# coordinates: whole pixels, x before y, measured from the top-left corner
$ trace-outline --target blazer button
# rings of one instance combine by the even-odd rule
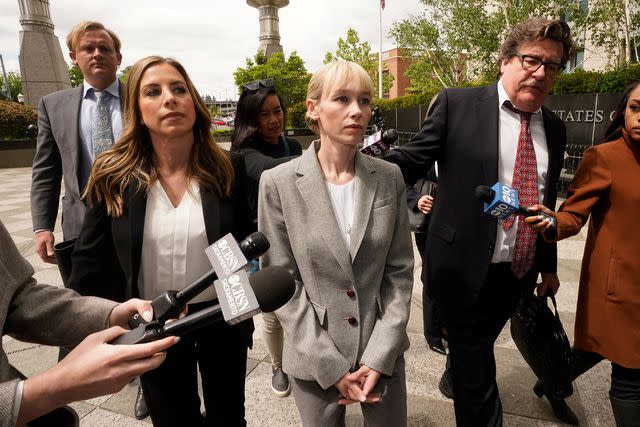
[[[346,291],[346,295],[349,297],[354,297],[355,295],[355,291],[353,289],[349,289]]]
[[[354,317],[350,317],[346,320],[348,321],[350,325],[355,326],[357,323],[357,319]]]

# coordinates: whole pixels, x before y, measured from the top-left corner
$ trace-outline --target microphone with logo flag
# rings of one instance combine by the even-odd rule
[[[483,185],[477,186],[474,192],[476,198],[484,203],[484,212],[488,215],[497,219],[503,220],[512,215],[521,215],[525,217],[540,215],[544,219],[548,219],[552,222],[552,227],[555,227],[555,219],[542,211],[530,211],[526,208],[519,205],[519,199],[517,190],[505,184],[498,182],[491,187]]]
[[[238,244],[231,233],[224,236],[205,249],[206,254],[214,269],[212,269],[193,282],[178,291],[174,290],[167,291],[156,298],[152,302],[154,319],[162,323],[171,318],[177,318],[184,309],[189,301],[202,292],[218,278],[226,278],[248,265],[247,259],[254,259],[264,254],[270,247],[268,239],[260,232],[254,232]],[[129,325],[132,329],[145,322],[137,313],[129,319]]]
[[[164,324],[156,320],[148,323],[141,324],[136,328],[116,338],[111,344],[134,344],[150,342],[161,339],[167,336],[181,336],[213,323],[223,321],[229,324],[235,324],[251,317],[260,312],[272,312],[286,304],[294,294],[295,284],[293,277],[286,269],[276,266],[267,266],[250,277],[244,270],[240,270],[226,277],[215,282],[216,289],[218,293],[218,303],[176,321]]]

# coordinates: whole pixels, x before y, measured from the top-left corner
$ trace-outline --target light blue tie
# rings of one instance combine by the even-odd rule
[[[94,91],[97,100],[93,123],[92,124],[92,144],[94,159],[101,153],[110,148],[113,144],[114,140],[110,115],[104,100],[109,96],[103,91]]]

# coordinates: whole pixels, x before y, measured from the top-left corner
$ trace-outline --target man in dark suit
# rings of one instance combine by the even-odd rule
[[[71,60],[80,68],[84,77],[83,85],[49,94],[41,99],[38,109],[38,131],[37,144],[32,171],[31,209],[35,238],[35,251],[44,262],[56,263],[53,247],[55,242],[53,232],[58,210],[61,182],[64,178],[65,192],[62,203],[63,240],[73,239],[80,233],[86,207],[81,199],[95,156],[111,146],[122,132],[123,89],[115,74],[121,62],[120,41],[115,33],[96,22],[85,21],[76,25],[66,38]]]
[[[569,57],[573,48],[569,27],[561,21],[550,21],[540,18],[531,18],[516,26],[501,46],[500,67],[501,77],[497,84],[485,87],[446,89],[440,93],[420,132],[406,145],[389,153],[386,160],[399,164],[408,183],[414,183],[437,159],[439,170],[438,201],[434,205],[425,251],[426,263],[422,275],[440,309],[450,348],[456,420],[460,426],[502,426],[502,409],[495,378],[496,369],[493,348],[496,338],[514,312],[521,293],[534,287],[539,274],[543,277],[538,292],[557,291],[559,284],[556,272],[557,255],[556,246],[528,233],[519,220],[499,222],[483,213],[483,204],[474,197],[474,190],[479,184],[492,185],[498,181],[519,189],[522,205],[531,206],[538,200],[551,209],[555,207],[557,183],[562,165],[566,134],[563,122],[542,105],[558,74]]]

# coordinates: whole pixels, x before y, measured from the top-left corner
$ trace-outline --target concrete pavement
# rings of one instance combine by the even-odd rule
[[[422,335],[421,300],[422,285],[419,279],[419,256],[417,259],[410,320],[408,327],[411,345],[406,355],[409,426],[455,426],[452,401],[443,397],[437,387],[446,358],[428,350]],[[536,380],[512,342],[507,324],[496,344],[497,377],[505,414],[505,426],[559,426],[546,400],[537,399],[531,390]],[[11,234],[21,252],[34,266],[36,280],[61,287],[61,281],[56,266],[43,263],[34,252],[29,200],[31,168],[0,169],[0,218]],[[257,316],[254,348],[250,351],[247,366],[246,401],[246,418],[249,426],[279,426],[300,425],[293,398],[277,398],[270,391],[270,365],[267,351],[261,335],[262,320]],[[584,426],[614,426],[608,395],[610,380],[610,367],[608,362],[602,362],[574,383],[574,394],[568,401]],[[133,416],[136,385],[129,385],[118,393],[72,404],[81,417],[81,426],[150,426],[150,420],[137,421]],[[559,274],[562,286],[557,296],[561,319],[572,342],[578,277],[587,228],[578,236],[559,243]],[[3,343],[12,364],[30,377],[53,365],[57,359],[57,349],[49,347],[20,342],[9,337],[3,337]],[[350,405],[347,414],[347,426],[362,426],[362,416],[356,405]],[[59,223],[55,232],[57,241],[62,239]]]

